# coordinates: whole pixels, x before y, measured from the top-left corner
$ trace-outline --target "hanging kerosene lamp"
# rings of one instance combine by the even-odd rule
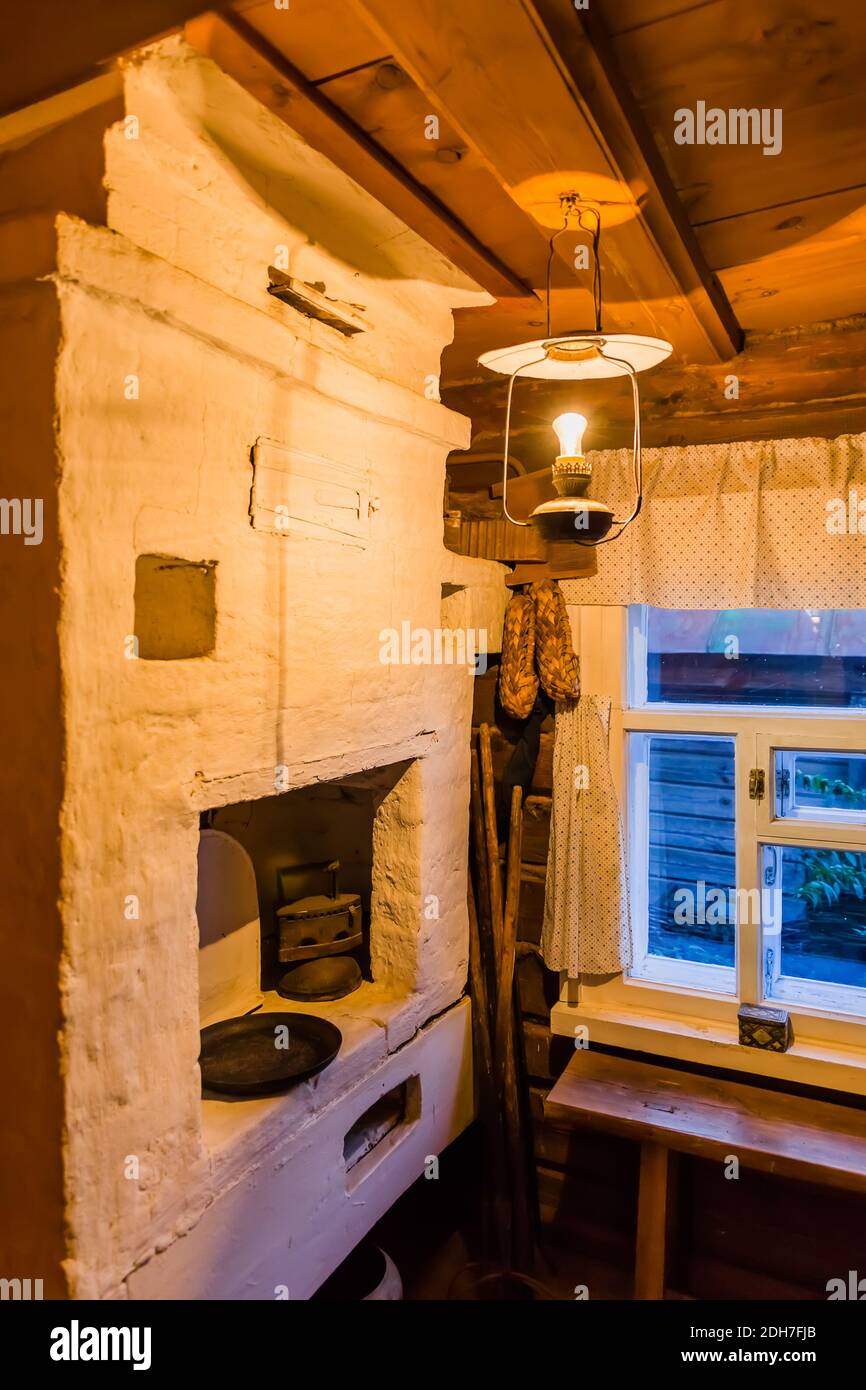
[[[547,338],[486,352],[478,360],[480,365],[509,377],[503,458],[503,514],[515,525],[534,525],[545,541],[569,540],[591,546],[618,538],[640,511],[642,492],[640,406],[637,373],[662,363],[672,352],[671,344],[661,339],[631,334],[611,334],[603,331],[600,254],[601,216],[598,205],[584,200],[577,193],[565,193],[560,198],[564,216],[563,226],[550,238],[547,268]],[[610,505],[587,495],[593,468],[582,452],[582,438],[588,422],[582,415],[567,411],[552,422],[561,448],[552,465],[553,484],[559,496],[536,507],[526,522],[510,515],[507,505],[508,461],[514,384],[519,377],[554,380],[590,380],[628,376],[632,386],[634,421],[632,464],[635,503],[628,517],[617,519]],[[557,238],[568,229],[571,216],[576,214],[581,230],[585,213],[596,219],[592,230],[595,329],[551,336],[551,269]]]

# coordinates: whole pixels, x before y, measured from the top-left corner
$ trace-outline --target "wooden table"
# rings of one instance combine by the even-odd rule
[[[728,1080],[719,1080],[659,1065],[578,1049],[545,1100],[545,1116],[559,1128],[593,1128],[637,1140],[641,1148],[634,1298],[659,1299],[665,1298],[667,1255],[674,1210],[676,1154],[683,1153],[724,1162],[735,1156],[743,1166],[866,1193],[866,1111]]]

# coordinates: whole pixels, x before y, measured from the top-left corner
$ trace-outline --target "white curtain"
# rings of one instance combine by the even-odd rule
[[[558,702],[553,760],[553,796],[541,949],[546,964],[553,970],[567,970],[570,976],[614,974],[626,969],[631,963],[629,904],[622,821],[608,757],[610,700],[583,694],[578,701]]]
[[[866,434],[829,439],[801,439],[645,450],[644,455],[644,501],[641,513],[619,540],[597,547],[597,575],[560,582],[567,603],[627,605],[633,603],[672,608],[825,608],[866,607]],[[590,494],[615,506],[618,515],[628,514],[631,450],[594,452]]]

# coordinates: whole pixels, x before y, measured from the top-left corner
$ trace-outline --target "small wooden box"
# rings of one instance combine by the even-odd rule
[[[743,1004],[738,1011],[739,1041],[741,1045],[779,1052],[787,1052],[793,1041],[793,1030],[787,1010],[780,1008]]]

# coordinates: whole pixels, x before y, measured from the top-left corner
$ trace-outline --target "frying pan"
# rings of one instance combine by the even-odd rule
[[[343,1037],[335,1025],[314,1015],[292,1012],[260,1012],[217,1022],[202,1030],[200,1061],[203,1090],[242,1096],[260,1096],[283,1091],[323,1069],[337,1056]]]

